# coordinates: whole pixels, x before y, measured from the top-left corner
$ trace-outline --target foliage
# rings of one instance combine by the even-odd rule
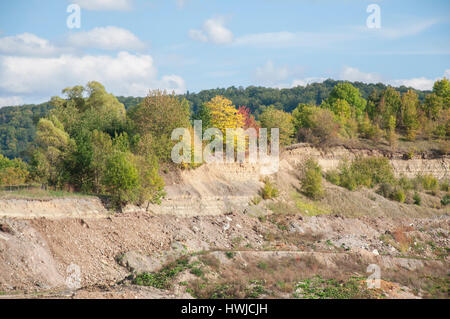
[[[406,93],[402,95],[401,106],[401,119],[400,123],[406,131],[407,138],[410,140],[415,140],[417,131],[419,125],[418,120],[418,115],[417,110],[419,101],[418,99],[418,95],[414,92],[410,90]]]
[[[280,145],[288,145],[292,142],[292,137],[294,134],[294,128],[292,115],[283,111],[276,109],[272,107],[267,107],[262,113],[259,118],[262,128],[267,128],[268,136],[270,136],[271,130],[273,128],[279,128],[279,137]]]
[[[437,179],[431,175],[429,174],[425,174],[427,175],[419,176],[416,178],[425,190],[434,191],[438,190],[439,186],[439,183]]]
[[[441,201],[441,203],[444,207],[445,206],[449,204],[450,204],[450,196],[449,194],[445,194]]]
[[[298,136],[298,140],[321,145],[331,141],[338,136],[340,126],[335,119],[333,114],[330,110],[324,109],[314,106],[300,104],[293,112],[293,120]]]
[[[295,290],[294,297],[298,298],[313,299],[348,299],[371,298],[376,297],[367,288],[364,278],[352,277],[345,281],[340,281],[333,279],[324,279],[318,275],[311,278],[302,280],[296,285]]]
[[[264,181],[264,186],[261,192],[261,197],[264,199],[271,199],[277,197],[279,192],[275,185],[273,183],[269,178],[266,178]]]
[[[308,197],[316,200],[321,198],[324,194],[322,183],[322,173],[321,168],[318,164],[316,160],[312,159],[308,159],[304,165],[301,174],[301,191]]]
[[[172,280],[181,272],[191,267],[190,266],[187,258],[181,258],[167,265],[158,272],[154,273],[144,273],[137,275],[133,281],[133,284],[147,286],[151,286],[160,289],[169,289],[172,284]]]
[[[394,183],[394,176],[392,167],[387,158],[368,157],[366,158],[358,158],[349,164],[348,162],[343,162],[340,166],[338,172],[333,171],[327,175],[327,179],[331,182],[336,184],[336,185],[344,187],[350,190],[354,190],[360,186],[365,186],[371,188],[380,183]]]
[[[351,116],[358,118],[361,117],[366,107],[367,101],[361,96],[360,91],[356,88],[349,82],[341,82],[336,85],[331,92],[328,98],[324,103],[323,107],[328,108],[334,112],[338,117],[344,118],[348,118]]]
[[[137,190],[139,186],[139,180],[138,171],[132,163],[132,157],[131,153],[118,151],[114,151],[106,160],[106,170],[102,182],[105,186],[108,193],[112,195],[113,203],[117,204],[119,207],[127,203],[137,200]]]
[[[414,204],[420,206],[421,204],[421,199],[420,195],[416,192],[413,197]]]
[[[211,127],[218,128],[222,133],[225,137],[227,128],[242,128],[244,125],[244,117],[236,108],[231,101],[221,96],[216,96],[204,105],[209,109],[211,116]]]
[[[11,160],[4,156],[0,154],[0,185],[3,186],[24,185],[27,180],[29,175],[29,170],[28,172],[27,165],[20,159],[15,159]]]
[[[136,107],[130,110],[128,115],[134,124],[136,132],[142,136],[150,134],[154,139],[155,143],[152,142],[153,152],[160,161],[169,161],[172,147],[176,144],[171,139],[172,131],[176,128],[190,128],[190,114],[188,102],[184,99],[177,97],[173,94],[168,94],[164,91],[154,90]]]

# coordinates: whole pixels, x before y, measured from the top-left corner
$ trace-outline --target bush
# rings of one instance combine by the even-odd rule
[[[339,123],[335,119],[333,112],[327,109],[323,109],[319,107],[304,105],[299,105],[293,112],[294,124],[297,131],[297,138],[301,141],[319,145],[324,145],[330,142],[337,137],[340,127]]]
[[[441,204],[444,206],[448,205],[449,203],[450,205],[450,195],[448,194],[446,194],[441,201]]]
[[[417,178],[425,190],[434,191],[435,191],[438,189],[439,185],[438,180],[434,177],[432,175],[426,174],[428,175],[420,176]]]
[[[266,178],[264,182],[265,184],[261,192],[261,197],[264,199],[270,199],[274,198],[278,196],[278,190],[275,186],[270,180],[271,179]]]
[[[348,189],[353,190],[360,186],[365,186],[371,188],[381,183],[388,183],[392,184],[395,180],[394,177],[393,170],[387,158],[381,158],[369,157],[367,158],[360,158],[356,159],[350,164],[345,162],[340,166],[338,175],[334,172],[327,175],[328,180]]]
[[[421,204],[421,198],[419,194],[417,193],[415,193],[413,197],[414,203],[416,205],[420,206]]]
[[[395,188],[395,189],[391,196],[391,199],[401,203],[404,203],[406,199],[406,195],[403,189],[399,187],[397,188]]]
[[[319,199],[324,196],[324,191],[322,185],[322,173],[321,168],[318,164],[316,160],[312,159],[308,159],[305,164],[303,168],[301,179],[302,186],[301,187],[302,192],[308,197],[312,199]]]
[[[386,198],[402,203],[404,203],[406,199],[406,195],[404,189],[400,186],[393,186],[392,184],[388,183],[382,183],[377,191],[377,193]]]
[[[335,170],[331,170],[326,173],[326,179],[331,183],[336,185],[340,185],[340,173],[338,170],[334,169]]]

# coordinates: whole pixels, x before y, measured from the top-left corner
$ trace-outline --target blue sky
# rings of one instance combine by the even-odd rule
[[[421,1],[387,0],[383,1],[339,0],[164,0],[17,0],[0,2],[0,106],[45,101],[66,87],[96,80],[102,82],[108,90],[118,95],[145,95],[148,90],[158,88],[174,90],[178,93],[220,87],[258,85],[276,87],[291,87],[324,80],[328,78],[368,82],[382,82],[396,86],[404,84],[420,89],[430,89],[433,81],[444,76],[450,77],[450,1],[442,0]],[[67,7],[73,3],[78,4],[81,11],[81,28],[69,29],[66,22],[68,18]],[[368,28],[366,21],[371,14],[365,10],[371,3],[380,7],[380,28]]]

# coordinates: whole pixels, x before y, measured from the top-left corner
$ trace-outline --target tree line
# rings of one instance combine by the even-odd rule
[[[109,196],[118,208],[129,202],[140,204],[158,203],[164,195],[164,182],[160,175],[160,164],[166,169],[171,162],[171,151],[176,142],[171,139],[171,133],[175,128],[184,127],[192,130],[193,120],[202,120],[204,130],[211,127],[219,128],[225,136],[226,128],[268,128],[279,128],[281,145],[285,146],[298,141],[322,145],[338,140],[365,138],[376,142],[385,141],[394,147],[400,137],[412,141],[416,139],[438,139],[447,143],[450,136],[450,82],[445,78],[435,82],[433,90],[425,94],[409,89],[403,92],[392,87],[384,87],[380,91],[376,85],[366,98],[357,86],[349,82],[337,82],[320,102],[299,103],[289,111],[290,104],[274,104],[270,93],[294,92],[272,89],[264,89],[267,99],[258,107],[239,104],[213,90],[206,94],[203,90],[196,97],[191,94],[177,95],[158,90],[152,91],[144,98],[127,98],[128,110],[121,101],[125,98],[118,98],[111,94],[98,82],[90,82],[85,86],[76,86],[63,89],[63,97],[53,97],[49,103],[35,108],[26,107],[28,117],[47,113],[42,117],[32,119],[37,124],[32,143],[28,144],[23,159],[11,159],[2,156],[0,160],[0,184],[9,185],[33,181],[57,189],[67,189]],[[182,167],[191,167],[191,163],[184,163]],[[192,102],[201,95],[202,99]],[[26,120],[25,125],[30,126],[30,122]],[[243,92],[255,89],[250,87]]]

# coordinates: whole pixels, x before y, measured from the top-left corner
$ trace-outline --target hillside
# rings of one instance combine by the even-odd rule
[[[390,159],[396,176],[428,173],[443,179],[449,178],[449,157],[404,159],[398,154],[374,154],[372,150],[348,149],[339,146],[324,151],[302,143],[281,154],[280,171],[270,177],[279,189],[279,197],[255,202],[263,183],[257,167],[247,164],[205,165],[193,170],[175,170],[164,174],[166,196],[160,205],[153,205],[148,208],[129,205],[120,213],[109,212],[97,197],[76,198],[14,199],[13,192],[5,199],[0,199],[0,268],[0,294],[11,297],[82,298],[254,298],[267,297],[290,298],[447,298],[448,286],[449,209],[439,204],[438,198],[443,194],[419,191],[422,201],[420,206],[410,202],[400,203],[380,196],[375,190],[363,187],[353,192],[324,181],[326,196],[318,201],[311,201],[299,191],[298,165],[311,157],[316,158],[326,171],[331,171],[347,158],[385,156]],[[365,289],[368,264],[381,266],[381,288],[374,290]],[[76,268],[72,265],[80,266],[79,286],[72,286]]]

